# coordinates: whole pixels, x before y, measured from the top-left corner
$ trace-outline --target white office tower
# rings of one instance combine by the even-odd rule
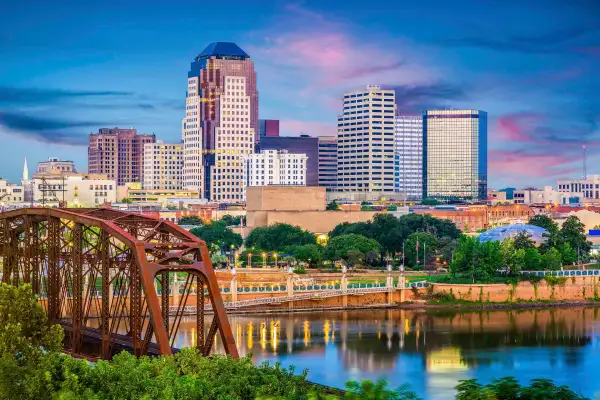
[[[343,114],[338,117],[338,133],[337,137],[338,149],[338,190],[346,191],[379,192],[394,192],[394,145],[396,106],[394,90],[384,90],[378,85],[367,85],[364,89],[356,91],[345,93]]]
[[[183,144],[167,144],[161,141],[154,143],[148,143],[144,144],[143,162],[143,185],[144,189],[157,190],[181,190],[183,186],[182,176],[184,151]]]
[[[256,153],[248,156],[246,160],[247,177],[246,182],[247,186],[287,185],[306,186],[307,162],[308,157],[304,154],[291,154],[284,150],[279,151],[275,150],[265,150],[260,153]]]
[[[405,193],[410,200],[418,200],[422,198],[423,184],[423,122],[421,115],[401,115],[396,117],[395,144],[395,174],[394,183],[396,192]]]

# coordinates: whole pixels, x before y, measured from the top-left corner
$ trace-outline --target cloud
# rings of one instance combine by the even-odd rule
[[[308,134],[312,136],[335,136],[337,133],[335,124],[330,124],[318,122],[314,122],[284,119],[280,121],[281,129],[281,134],[284,136],[297,136],[301,134]]]
[[[101,126],[107,126],[107,123],[84,121],[74,121],[33,117],[18,113],[0,112],[0,127],[4,127],[9,131],[8,133],[37,141],[57,144],[80,145],[84,145],[88,143],[88,136],[81,128],[91,128]]]
[[[489,34],[481,33],[476,36],[472,36],[461,38],[445,39],[440,42],[441,45],[456,47],[478,47],[503,52],[513,52],[531,54],[544,54],[578,52],[578,46],[574,42],[586,40],[588,36],[599,30],[599,26],[577,26],[547,32],[539,35],[525,36],[519,35],[500,38],[493,38]]]
[[[465,100],[468,96],[464,85],[456,85],[444,82],[437,82],[437,83],[414,85],[398,85],[389,87],[396,91],[396,102],[399,112],[404,113],[419,113],[427,109],[445,108],[449,106],[452,101]]]
[[[522,150],[491,150],[488,155],[489,159],[488,168],[488,175],[493,179],[500,177],[509,177],[513,179],[518,175],[520,186],[528,179],[535,180],[562,175],[571,175],[579,169],[571,164],[581,159],[581,154],[568,154],[557,152],[551,154],[547,154]]]
[[[89,97],[132,96],[134,93],[121,91],[98,91],[76,90],[49,89],[39,88],[23,88],[4,86],[0,86],[0,104],[4,104],[14,106],[32,104],[42,104],[59,102],[65,100],[70,100]]]

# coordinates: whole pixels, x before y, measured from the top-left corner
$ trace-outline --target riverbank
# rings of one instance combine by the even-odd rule
[[[559,308],[590,307],[600,307],[600,301],[527,301],[511,303],[484,303],[457,300],[453,301],[441,302],[436,301],[428,302],[410,302],[398,304],[386,305],[375,305],[344,307],[317,307],[288,309],[278,308],[228,310],[228,314],[233,315],[252,315],[305,313],[310,312],[314,313],[334,311],[386,310],[452,309],[477,310],[495,310],[528,309]]]

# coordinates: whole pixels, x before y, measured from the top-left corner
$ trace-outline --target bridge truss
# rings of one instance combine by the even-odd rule
[[[30,284],[46,311],[49,322],[61,324],[65,331],[65,350],[74,354],[91,358],[109,359],[120,350],[127,350],[138,356],[146,354],[172,355],[174,342],[187,304],[195,300],[196,334],[192,340],[205,356],[211,353],[218,331],[226,353],[237,359],[238,353],[205,243],[176,225],[140,215],[108,209],[71,209],[29,208],[0,213],[0,255],[3,261],[2,282],[14,285]],[[173,272],[185,276],[184,291],[177,304],[171,307],[168,290],[162,290],[158,295],[156,288],[168,288]],[[212,318],[210,322],[208,314],[209,302]]]

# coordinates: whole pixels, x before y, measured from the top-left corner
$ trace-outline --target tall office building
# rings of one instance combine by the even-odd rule
[[[104,174],[108,176],[108,179],[116,181],[119,186],[132,182],[143,182],[143,152],[144,144],[156,142],[155,135],[138,134],[136,129],[105,128],[101,128],[98,133],[90,134],[90,143],[88,149],[88,174]]]
[[[421,198],[423,187],[423,129],[422,116],[406,115],[400,115],[396,117],[395,134],[395,164],[394,187],[396,192],[406,193],[408,199],[417,200]]]
[[[267,136],[279,136],[279,120],[272,120],[260,119],[259,122],[259,129],[260,137]]]
[[[186,115],[182,122],[182,137],[184,145],[184,162],[183,175],[184,189],[200,189],[201,196],[217,202],[232,203],[244,201],[245,197],[244,185],[245,173],[244,157],[253,153],[258,133],[258,93],[256,87],[256,76],[253,63],[248,55],[234,43],[216,42],[207,46],[193,61],[188,76],[188,85],[186,99]]]
[[[181,190],[183,185],[182,177],[183,163],[183,144],[167,144],[161,141],[154,143],[149,143],[144,145],[143,169],[143,175],[144,179],[143,184],[143,189],[160,190]]]
[[[338,117],[338,189],[345,191],[359,191],[366,192],[377,191],[394,192],[394,149],[395,119],[396,111],[394,90],[384,90],[378,85],[367,85],[364,89],[356,91],[345,93],[343,114]]]
[[[261,137],[260,146],[260,151],[271,150],[284,150],[291,154],[303,154],[307,156],[307,171],[306,186],[317,186],[319,178],[319,139],[316,137],[311,137],[307,135],[302,135],[297,137],[287,136],[267,136]]]
[[[247,186],[287,185],[298,185],[302,186],[306,185],[307,165],[306,166],[307,156],[304,154],[291,154],[284,150],[279,151],[275,150],[265,150],[260,153],[256,153],[248,156],[247,160]]]
[[[337,138],[334,136],[322,136],[318,138],[318,185],[333,190],[337,190]]]
[[[60,158],[52,157],[45,161],[38,162],[36,172],[40,173],[41,172],[48,172],[54,170],[65,172],[71,172],[75,173],[77,172],[73,161],[60,160]]]
[[[423,113],[424,166],[423,197],[449,202],[469,202],[487,199],[487,113],[479,110],[428,110]]]

